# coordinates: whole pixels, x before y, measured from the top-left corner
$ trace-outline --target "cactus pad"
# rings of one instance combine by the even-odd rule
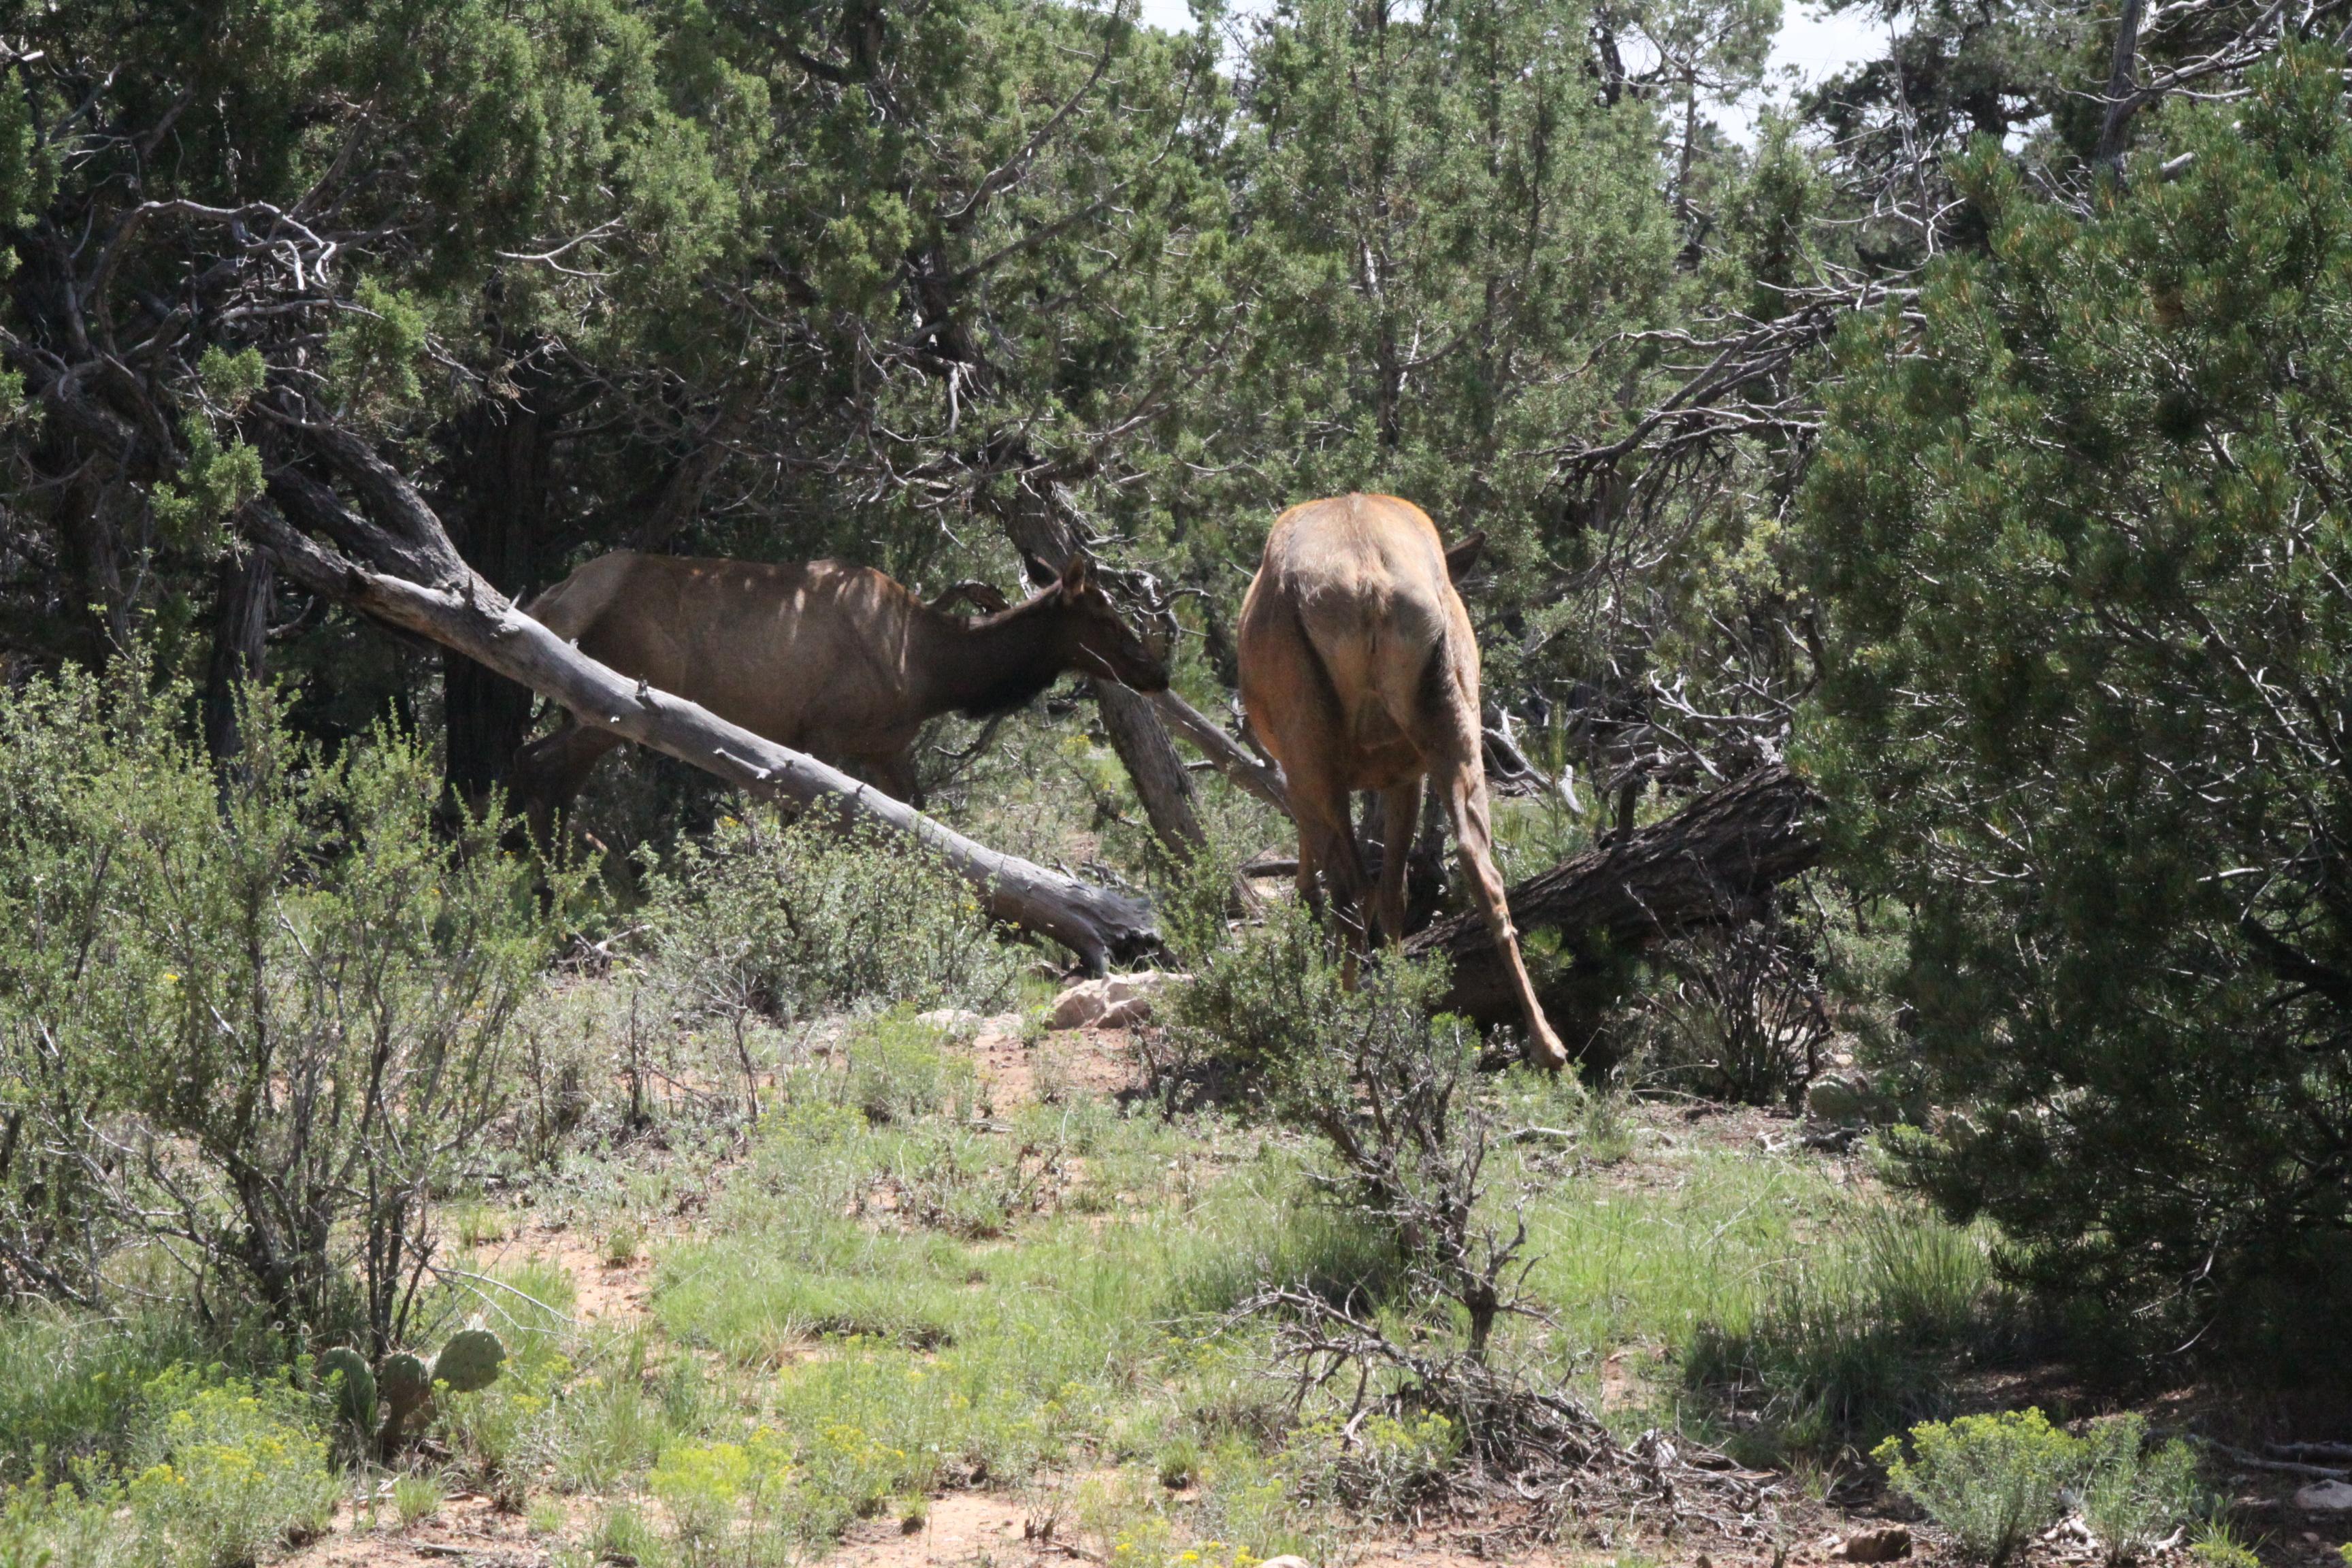
[[[424,1363],[415,1354],[401,1352],[390,1356],[383,1363],[377,1380],[379,1391],[385,1401],[397,1408],[413,1408],[429,1395],[432,1378]]]
[[[486,1329],[475,1328],[463,1331],[453,1336],[434,1363],[433,1382],[446,1384],[454,1392],[473,1392],[489,1386],[497,1378],[506,1352],[497,1334]]]
[[[322,1386],[340,1379],[335,1390],[338,1407],[342,1416],[364,1434],[372,1424],[377,1398],[376,1380],[364,1359],[355,1351],[342,1346],[326,1351],[317,1361],[316,1373]]]

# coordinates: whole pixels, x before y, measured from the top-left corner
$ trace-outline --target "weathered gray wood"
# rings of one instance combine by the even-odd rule
[[[1207,835],[1198,816],[1196,791],[1149,697],[1108,678],[1093,677],[1088,680],[1107,737],[1127,769],[1150,823],[1165,847],[1181,858],[1189,858],[1207,845]]]
[[[1151,700],[1173,732],[1183,737],[1231,781],[1288,816],[1290,812],[1286,782],[1279,767],[1255,757],[1227,734],[1220,725],[1171,689],[1153,694]]]
[[[1664,936],[1707,926],[1736,924],[1763,913],[1776,885],[1814,865],[1821,847],[1803,822],[1816,797],[1785,765],[1759,770],[1612,847],[1577,857],[1509,888],[1507,900],[1518,929],[1562,931],[1570,956],[1635,951]],[[1474,913],[1440,921],[1406,942],[1410,954],[1444,953],[1451,963],[1453,988],[1444,1005],[1484,1023],[1515,1023],[1520,1013],[1506,966],[1483,921]],[[1538,982],[1538,994],[1554,1016],[1580,1011],[1575,962]]]
[[[1050,938],[1073,951],[1093,970],[1154,952],[1160,943],[1148,905],[983,847],[814,758],[773,743],[681,699],[629,679],[560,639],[466,569],[457,584],[431,588],[339,555],[299,531],[266,500],[247,508],[246,527],[295,580],[378,621],[420,635],[521,683],[571,710],[583,724],[600,725],[760,795],[835,811],[845,819],[875,823],[927,845],[972,883],[991,917]],[[325,509],[343,510],[325,487],[274,475],[272,495],[293,500],[336,537],[359,538],[365,525],[347,516],[330,530],[323,526]],[[413,559],[419,540],[391,541],[394,554]]]

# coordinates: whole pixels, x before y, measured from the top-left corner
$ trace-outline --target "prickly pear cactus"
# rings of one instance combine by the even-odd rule
[[[471,1328],[455,1334],[438,1355],[433,1369],[433,1380],[460,1393],[472,1392],[489,1386],[497,1378],[506,1352],[496,1333],[483,1328]]]
[[[380,1394],[389,1403],[412,1408],[429,1396],[432,1379],[429,1372],[420,1358],[407,1352],[388,1356],[380,1368],[377,1382]]]
[[[339,1410],[344,1418],[364,1434],[372,1425],[377,1399],[376,1379],[365,1361],[355,1350],[339,1346],[321,1354],[318,1361],[315,1372],[321,1385],[335,1385]]]
[[[375,1383],[388,1411],[378,1438],[379,1449],[387,1456],[395,1448],[407,1420],[430,1398],[432,1379],[422,1359],[405,1352],[386,1358],[380,1369]]]

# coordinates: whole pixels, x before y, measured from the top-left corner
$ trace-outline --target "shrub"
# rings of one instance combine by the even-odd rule
[[[2240,1538],[2227,1521],[2215,1520],[2199,1531],[2190,1547],[2191,1557],[2204,1568],[2261,1568],[2262,1560],[2252,1547]],[[2352,1554],[2347,1554],[2345,1561],[2352,1563]]]
[[[16,1135],[0,1142],[0,1272],[26,1289],[88,1300],[104,1294],[97,1259],[122,1239],[165,1236],[194,1270],[238,1279],[285,1327],[322,1335],[362,1325],[377,1354],[395,1337],[403,1288],[432,1247],[424,1199],[444,1184],[504,1102],[509,1025],[552,943],[529,866],[499,850],[496,823],[469,817],[443,831],[439,773],[422,742],[384,727],[331,756],[289,735],[268,692],[246,694],[236,764],[218,772],[175,724],[172,692],[149,697],[134,667],[111,689],[72,674],[0,696],[0,1096]]]
[[[671,1444],[647,1477],[649,1489],[667,1506],[675,1530],[683,1541],[697,1544],[722,1538],[729,1532],[747,1495],[753,1490],[756,1479],[752,1455],[741,1445],[723,1442]]]
[[[845,832],[814,814],[787,826],[773,812],[762,809],[723,819],[707,843],[682,846],[677,866],[650,879],[647,921],[656,971],[689,1013],[736,1024],[755,1017],[784,1022],[842,1007],[884,1005],[992,1007],[1013,990],[1017,957],[992,935],[969,884],[940,858],[905,840],[863,826]]]
[[[1270,908],[1264,925],[1244,931],[1231,943],[1203,948],[1194,962],[1194,979],[1175,991],[1171,1007],[1172,1034],[1197,1064],[1218,1062],[1243,1074],[1244,1089],[1280,1092],[1289,1079],[1316,1063],[1344,1017],[1360,1005],[1345,986],[1329,940],[1307,910],[1295,903]]]
[[[843,1088],[847,1101],[874,1124],[908,1123],[943,1114],[954,1119],[971,1106],[977,1092],[977,1074],[968,1055],[941,1050],[944,1039],[940,1032],[900,1013],[853,1028],[839,1048],[847,1068]]]
[[[1886,1468],[1893,1489],[1921,1506],[1936,1522],[1952,1533],[1965,1554],[1993,1565],[2004,1564],[2026,1541],[2062,1517],[2064,1490],[2079,1473],[2084,1457],[2084,1443],[2051,1426],[2039,1409],[1919,1425],[1911,1430],[1911,1457],[1905,1457],[1902,1440],[1889,1437],[1872,1456]]]
[[[1307,1491],[1380,1517],[1399,1517],[1440,1489],[1462,1455],[1465,1436],[1461,1427],[1440,1413],[1370,1415],[1354,1434],[1346,1433],[1339,1418],[1328,1416],[1303,1425],[1287,1444],[1289,1457]]]
[[[172,1368],[194,1358],[205,1348],[185,1321],[159,1312],[142,1312],[110,1321],[34,1305],[0,1314],[0,1485],[66,1480],[77,1461],[126,1451],[131,1432],[147,1410],[142,1390]]]
[[[438,1477],[425,1472],[407,1472],[397,1477],[393,1484],[392,1498],[394,1512],[402,1527],[406,1528],[431,1518],[438,1512],[444,1500],[444,1488]]]
[[[255,1560],[266,1548],[306,1539],[325,1530],[341,1489],[327,1462],[327,1444],[309,1426],[306,1399],[283,1384],[202,1384],[194,1373],[183,1371],[155,1380],[145,1392],[152,1415],[131,1446],[132,1474],[122,1492],[152,1563],[221,1568]]]
[[[1813,1077],[1830,1028],[1825,1003],[1804,932],[1777,922],[1689,938],[1673,945],[1664,961],[1664,982],[1649,1002],[1648,1067],[1655,1079],[1710,1098],[1761,1105],[1795,1103]]]
[[[2198,1480],[2196,1455],[2188,1443],[2178,1438],[2149,1450],[2144,1417],[2134,1412],[2095,1425],[2087,1435],[2084,1474],[2078,1489],[2084,1520],[2105,1551],[2110,1563],[2144,1557],[2175,1525],[2199,1512],[2205,1499]]]

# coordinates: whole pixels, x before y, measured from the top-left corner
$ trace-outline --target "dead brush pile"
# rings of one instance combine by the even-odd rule
[[[1352,991],[1339,984],[1303,988],[1322,1005],[1312,1019],[1286,1008],[1279,1026],[1253,1030],[1264,1103],[1281,1120],[1317,1136],[1330,1158],[1320,1183],[1328,1198],[1375,1225],[1394,1249],[1385,1288],[1343,1294],[1274,1279],[1236,1310],[1233,1320],[1274,1321],[1273,1355],[1303,1445],[1316,1451],[1310,1486],[1360,1514],[1383,1514],[1421,1527],[1521,1539],[1608,1535],[1629,1529],[1749,1542],[1773,1533],[1775,1485],[1717,1453],[1673,1441],[1654,1428],[1626,1443],[1582,1403],[1497,1354],[1497,1325],[1544,1316],[1521,1288],[1534,1261],[1522,1213],[1490,1203],[1489,1152],[1497,1145],[1503,1100],[1478,1073],[1480,1042],[1467,1026],[1430,1013],[1444,976],[1436,967],[1392,960]],[[1198,988],[1218,998],[1219,1024],[1255,1025],[1245,983]],[[1297,932],[1286,932],[1287,957],[1301,952]],[[1244,977],[1252,964],[1245,951],[1232,962]],[[1303,990],[1292,984],[1279,997],[1294,1003]]]

